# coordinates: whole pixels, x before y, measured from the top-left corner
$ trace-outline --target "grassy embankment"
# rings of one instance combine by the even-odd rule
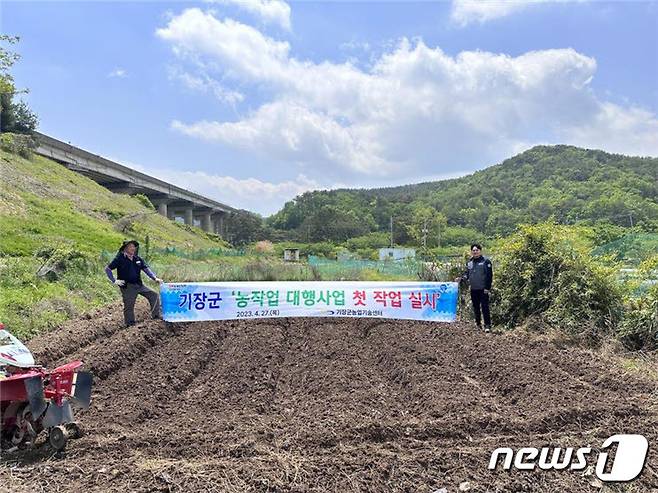
[[[114,194],[87,178],[43,157],[35,156],[29,160],[0,150],[0,280],[0,320],[20,336],[25,337],[58,324],[71,317],[118,298],[118,290],[108,282],[102,270],[109,251],[114,253],[124,238],[136,238],[143,242],[148,235],[151,246],[161,248],[171,246],[184,250],[192,250],[228,247],[219,237],[207,234],[200,229],[175,223],[157,214],[147,202],[125,195]],[[174,260],[165,255],[155,259],[159,269],[166,270]]]

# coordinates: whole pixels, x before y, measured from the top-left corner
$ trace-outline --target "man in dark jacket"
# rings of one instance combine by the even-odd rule
[[[124,307],[124,319],[127,327],[135,324],[134,306],[138,295],[144,296],[149,301],[152,319],[162,319],[159,294],[142,284],[141,271],[145,272],[148,277],[159,283],[163,283],[151,270],[144,260],[138,256],[139,243],[133,240],[123,242],[115,258],[106,266],[105,271],[110,281],[121,289]],[[115,281],[112,271],[117,269],[117,277]]]
[[[483,316],[484,320],[485,332],[490,332],[491,328],[491,324],[489,304],[489,296],[493,280],[493,271],[491,261],[482,255],[482,248],[480,244],[471,244],[471,257],[467,264],[467,268],[463,275],[455,280],[458,282],[464,280],[468,281],[470,286],[470,292],[476,323],[478,329],[482,329],[481,320]]]

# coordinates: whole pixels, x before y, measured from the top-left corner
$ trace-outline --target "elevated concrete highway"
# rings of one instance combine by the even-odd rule
[[[185,224],[201,226],[205,231],[225,236],[224,220],[228,214],[237,210],[229,206],[151,176],[36,131],[35,136],[38,142],[36,153],[57,161],[72,170],[85,175],[115,193],[142,194],[148,197],[160,214],[174,220],[182,220]]]

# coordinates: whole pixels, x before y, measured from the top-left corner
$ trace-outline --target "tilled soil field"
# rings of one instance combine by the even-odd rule
[[[509,491],[578,492],[601,491],[601,485],[591,471],[488,471],[491,452],[498,447],[599,447],[607,437],[619,433],[641,433],[651,443],[646,467],[640,478],[630,484],[604,485],[604,491],[658,491],[658,402],[656,384],[635,374],[631,377],[593,353],[509,335],[482,334],[465,325],[401,321],[330,319],[281,319],[168,325],[152,320],[128,329],[122,328],[120,310],[105,309],[28,343],[38,362],[49,367],[74,359],[83,359],[96,376],[91,410],[77,414],[86,436],[70,441],[65,452],[54,455],[42,438],[35,449],[4,454],[0,462],[0,490],[12,492],[65,491],[85,492],[180,491],[198,492],[269,491],[414,491]]]

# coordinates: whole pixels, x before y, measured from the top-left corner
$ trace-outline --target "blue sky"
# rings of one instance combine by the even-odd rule
[[[0,16],[2,32],[19,36],[22,59],[14,69],[17,85],[31,89],[26,99],[39,116],[41,131],[236,206],[269,215],[305,189],[393,185],[462,175],[496,163],[537,143],[565,143],[636,155],[658,155],[658,3],[649,2],[540,1],[474,2],[285,2],[281,0],[220,0],[213,2],[2,2]]]

